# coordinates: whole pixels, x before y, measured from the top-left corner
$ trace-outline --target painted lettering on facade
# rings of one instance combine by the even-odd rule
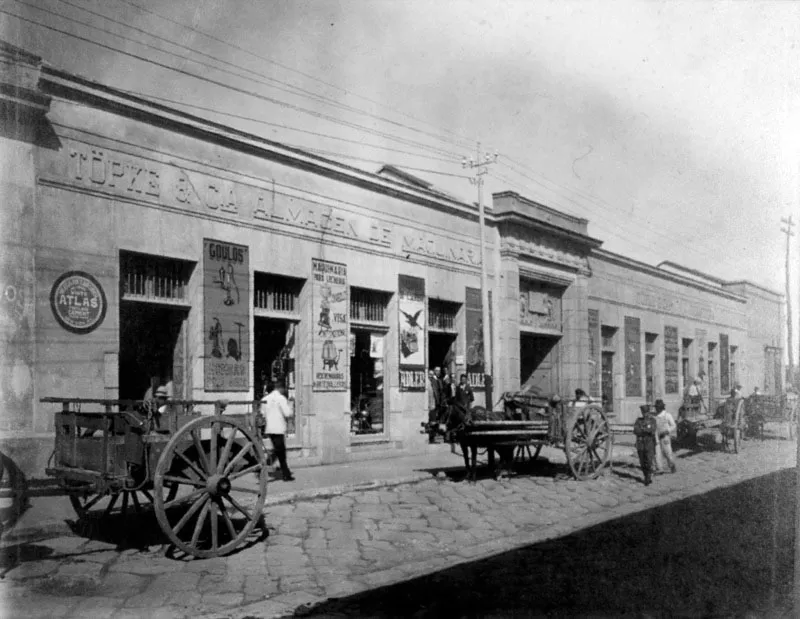
[[[450,239],[419,233],[421,234],[403,234],[401,252],[410,253],[473,266],[480,266],[479,252],[473,248]]]
[[[673,297],[644,290],[636,290],[635,303],[640,306],[660,312],[671,313],[696,319],[706,321],[713,321],[717,318],[712,308],[694,303],[688,301],[677,297]]]

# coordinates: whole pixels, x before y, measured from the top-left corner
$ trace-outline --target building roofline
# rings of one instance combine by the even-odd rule
[[[495,214],[495,220],[499,225],[505,222],[520,223],[526,226],[533,228],[580,243],[589,247],[593,250],[601,247],[604,241],[559,226],[539,219],[523,213],[511,211]]]
[[[746,297],[718,286],[702,282],[695,279],[684,278],[677,274],[667,271],[632,258],[601,249],[593,250],[591,257],[594,257],[638,270],[661,279],[687,286],[744,303],[748,302]]]
[[[663,266],[668,266],[691,274],[713,282],[722,286],[747,285],[781,298],[784,298],[783,294],[760,284],[747,280],[736,280],[732,281],[726,280],[713,276],[692,268],[681,265],[672,261],[662,261],[657,265],[657,269]]]
[[[320,174],[339,181],[392,197],[478,219],[477,209],[470,204],[430,189],[418,187],[328,159],[324,157],[215,122],[147,99],[45,64],[41,68],[40,88],[49,95],[85,103],[93,107],[138,120],[248,154]]]
[[[509,190],[498,192],[492,194],[493,199],[497,198],[512,197],[523,203],[539,208],[555,216],[569,220],[577,224],[586,225],[588,224],[588,220],[554,209],[529,198],[527,198],[515,191]]]

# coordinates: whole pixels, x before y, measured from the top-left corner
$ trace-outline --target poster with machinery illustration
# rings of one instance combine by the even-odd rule
[[[313,391],[347,391],[349,387],[348,363],[350,358],[349,349],[349,301],[346,265],[319,259],[312,259],[312,310],[313,324],[312,353]]]

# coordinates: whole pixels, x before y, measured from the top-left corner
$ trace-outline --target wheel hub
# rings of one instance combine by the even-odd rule
[[[231,488],[231,483],[229,479],[221,475],[213,475],[207,479],[207,491],[213,496],[225,495],[228,494]]]

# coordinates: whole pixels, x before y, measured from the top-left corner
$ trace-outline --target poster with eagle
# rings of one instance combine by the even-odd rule
[[[425,326],[427,319],[426,312],[425,283],[424,279],[399,274],[398,290],[399,294],[399,318],[400,390],[405,391],[424,391],[426,387],[425,373],[426,353],[426,339]]]

